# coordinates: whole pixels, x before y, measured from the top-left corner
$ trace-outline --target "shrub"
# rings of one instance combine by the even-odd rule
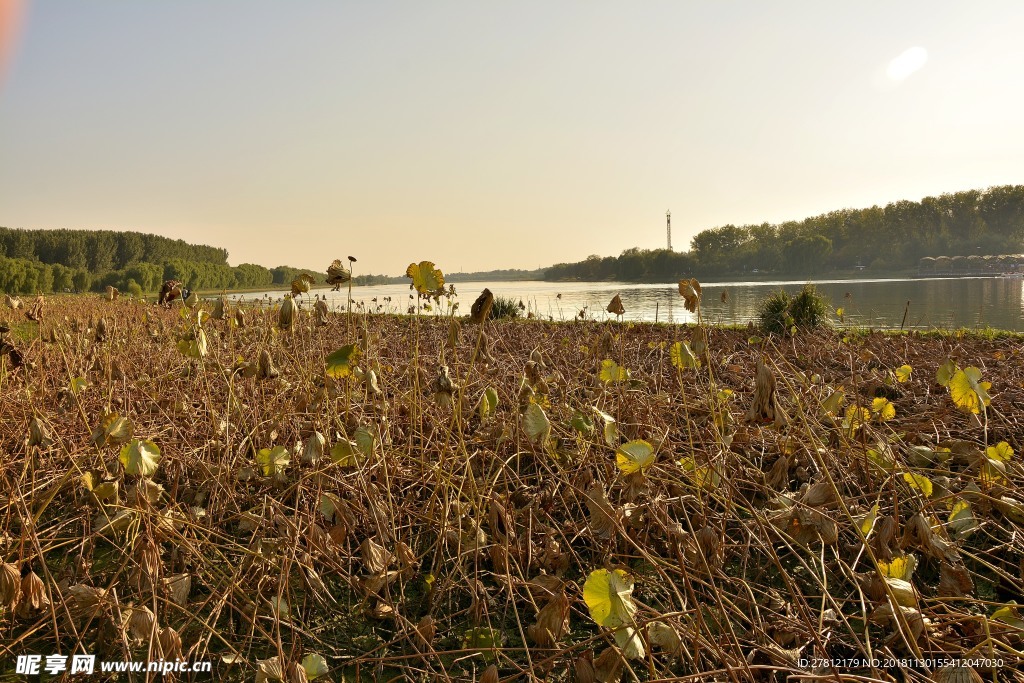
[[[783,334],[790,326],[788,322],[790,318],[789,309],[791,298],[784,290],[780,290],[767,296],[758,306],[758,318],[761,327],[765,332]]]
[[[826,298],[817,292],[813,285],[807,283],[795,297],[782,290],[769,295],[758,306],[758,316],[760,325],[765,332],[780,334],[784,334],[794,327],[806,329],[818,327],[826,322],[829,306]]]
[[[512,298],[504,297],[495,297],[490,313],[489,319],[513,318],[518,318],[520,314],[520,310],[519,303]]]

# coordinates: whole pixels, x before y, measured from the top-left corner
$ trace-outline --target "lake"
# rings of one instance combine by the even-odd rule
[[[906,329],[997,328],[1024,332],[1024,281],[1020,278],[965,278],[842,280],[814,281],[815,287],[829,299],[833,308],[843,308],[845,325],[882,328],[900,328],[906,310]],[[619,293],[625,309],[624,320],[693,323],[696,317],[685,309],[676,284],[637,284],[633,283],[520,281],[506,282],[455,283],[460,314],[467,314],[474,300],[486,286],[497,296],[522,301],[527,310],[544,319],[571,320],[584,310],[587,318],[601,320],[615,318],[605,310],[612,297]],[[743,324],[756,318],[757,304],[772,292],[782,289],[795,294],[807,281],[747,282],[703,282],[703,316],[712,323]],[[395,285],[352,287],[352,297],[361,311],[406,312],[411,301],[409,286]],[[347,289],[337,292],[322,289],[312,292],[326,297],[333,311],[346,309]],[[277,290],[233,296],[250,301],[257,299],[276,301],[286,290]],[[445,301],[431,313],[446,313]]]

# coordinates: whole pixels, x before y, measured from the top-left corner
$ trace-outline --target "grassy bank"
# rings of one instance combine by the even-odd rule
[[[253,310],[197,325],[195,315],[124,301],[59,297],[13,341],[25,364],[0,368],[0,562],[0,675],[12,671],[16,654],[83,651],[107,660],[173,657],[213,661],[215,680],[245,680],[278,664],[328,670],[330,679],[497,680],[784,680],[791,675],[856,674],[878,680],[930,680],[935,671],[886,667],[886,660],[971,657],[1001,660],[1000,681],[1020,662],[1022,623],[1010,602],[1024,600],[1024,510],[1020,460],[1024,393],[1020,338],[963,334],[886,334],[835,330],[776,340],[749,330],[643,324],[495,322],[480,325],[414,317],[328,315],[320,326],[304,311],[283,331],[276,310]],[[815,660],[843,661],[834,671],[815,667]]]

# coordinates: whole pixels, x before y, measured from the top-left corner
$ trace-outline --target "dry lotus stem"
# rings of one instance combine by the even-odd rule
[[[257,376],[261,379],[273,379],[278,377],[280,373],[274,364],[272,357],[268,349],[265,348],[260,351],[257,367]]]
[[[158,639],[163,660],[173,660],[181,658],[182,654],[182,643],[179,633],[173,628],[169,626],[161,628],[158,635]]]
[[[135,557],[138,567],[138,571],[135,582],[140,590],[146,590],[152,587],[157,579],[161,568],[160,552],[155,543],[150,539],[145,539],[138,546]]]
[[[41,321],[43,316],[43,311],[44,299],[43,295],[38,295],[33,304],[29,309],[25,311],[25,317],[29,320],[37,322]]]
[[[222,320],[225,318],[225,314],[227,303],[223,296],[218,298],[215,302],[211,317],[216,320]]]
[[[453,392],[458,388],[458,385],[451,379],[448,366],[444,365],[439,367],[437,376],[431,383],[430,389],[438,403],[445,406],[450,405]]]
[[[490,290],[485,288],[472,305],[471,310],[470,322],[481,323],[487,320],[493,305],[494,297]]]
[[[537,623],[527,626],[527,634],[540,648],[553,648],[568,629],[569,623],[569,601],[565,594],[560,592],[551,599],[540,611],[537,616]]]
[[[593,661],[593,670],[594,680],[603,683],[614,681],[618,681],[621,677],[625,662],[620,652],[616,647],[610,646],[603,650]]]
[[[163,579],[163,584],[170,600],[179,605],[186,605],[191,588],[191,577],[187,574],[176,574]]]
[[[335,259],[330,265],[327,270],[327,284],[332,285],[332,291],[340,291],[340,285],[345,283],[352,279],[350,271],[343,266],[340,259]]]
[[[488,666],[484,673],[480,679],[480,683],[498,683],[500,679],[499,676],[499,672],[496,666],[492,664]]]
[[[329,312],[326,300],[322,299],[317,299],[314,304],[313,308],[316,326],[323,327],[328,324],[328,312]]]
[[[606,308],[607,312],[619,316],[624,315],[625,311],[620,295],[616,294]]]
[[[435,621],[431,616],[427,615],[420,619],[415,628],[417,635],[422,645],[429,647],[434,640],[436,633],[436,628]]]
[[[696,312],[699,306],[701,295],[701,286],[696,279],[691,278],[690,280],[679,280],[679,293],[684,299],[684,305],[687,310],[692,313]]]
[[[284,300],[278,314],[278,325],[281,329],[288,330],[291,328],[295,311],[295,304],[293,298],[289,295],[285,295]]]
[[[747,420],[758,422],[769,421],[774,422],[776,427],[780,427],[787,423],[787,419],[778,402],[775,376],[763,359],[758,359],[755,380],[755,391],[752,404],[747,414]]]
[[[4,563],[0,565],[0,607],[9,612],[14,609],[18,602],[21,594],[21,579],[17,565],[10,563]]]
[[[154,633],[156,622],[155,616],[151,610],[145,606],[130,608],[128,617],[126,621],[126,632],[130,639],[138,643],[147,642]]]
[[[21,598],[19,608],[19,615],[23,618],[28,618],[38,611],[47,608],[51,603],[45,585],[42,580],[34,571],[30,571],[21,579]]]

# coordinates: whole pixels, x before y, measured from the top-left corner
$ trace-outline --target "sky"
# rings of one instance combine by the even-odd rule
[[[967,189],[1024,182],[1024,39],[1024,3],[1019,0],[819,2],[524,0],[513,2],[285,0],[149,0],[145,2],[72,2],[56,0],[0,0],[0,226],[136,230],[227,248],[230,261],[324,269],[333,258],[358,257],[356,272],[400,274],[411,261],[432,260],[446,272],[528,268],[665,245],[665,211],[672,211],[673,247],[685,251],[693,234],[716,225],[775,222]]]

